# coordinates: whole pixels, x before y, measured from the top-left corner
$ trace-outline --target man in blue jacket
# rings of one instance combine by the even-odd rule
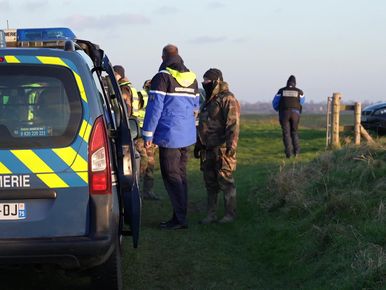
[[[273,107],[275,111],[279,111],[279,120],[282,128],[283,140],[285,151],[286,157],[289,158],[292,156],[298,156],[300,152],[300,146],[298,134],[298,125],[300,120],[300,116],[305,99],[303,91],[296,87],[296,80],[295,76],[291,75],[288,80],[286,87],[281,88],[275,96],[272,102]]]
[[[161,173],[165,187],[169,195],[173,208],[173,214],[171,219],[165,222],[161,222],[160,227],[164,229],[182,229],[187,228],[187,213],[188,195],[186,169],[188,158],[188,147],[196,142],[195,112],[199,110],[199,96],[198,87],[195,74],[187,69],[181,57],[179,56],[177,47],[169,44],[163,48],[162,59],[163,61],[158,72],[151,81],[151,87],[149,93],[149,98],[142,130],[142,135],[145,141],[145,146],[149,147],[153,142],[159,146],[159,153]]]

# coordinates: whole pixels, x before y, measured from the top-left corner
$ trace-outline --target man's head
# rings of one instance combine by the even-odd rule
[[[206,94],[206,98],[209,99],[215,89],[223,80],[222,72],[219,69],[213,68],[208,69],[203,76],[204,82],[203,80],[202,85],[204,89]]]
[[[177,56],[178,54],[178,47],[172,44],[169,44],[165,46],[162,51],[162,59],[165,60],[173,56]]]
[[[114,67],[113,65],[113,69],[114,71],[115,77],[117,81],[125,77],[125,70],[123,66],[119,65],[115,65]]]
[[[296,79],[294,75],[291,75],[287,81],[287,86],[296,87]]]
[[[205,79],[211,81],[223,81],[223,78],[222,73],[219,69],[213,68],[209,68],[211,69],[207,70],[203,76],[205,82]]]

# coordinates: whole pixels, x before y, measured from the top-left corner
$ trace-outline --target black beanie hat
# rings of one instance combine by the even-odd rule
[[[113,68],[114,72],[118,73],[123,79],[125,76],[125,71],[123,67],[124,66],[118,65],[117,65],[113,66]]]
[[[291,75],[288,80],[287,82],[287,86],[291,86],[295,87],[296,85],[296,79],[294,75]]]
[[[223,81],[223,79],[222,72],[218,69],[214,68],[210,68],[203,76],[203,77],[208,79],[214,81],[218,80]]]

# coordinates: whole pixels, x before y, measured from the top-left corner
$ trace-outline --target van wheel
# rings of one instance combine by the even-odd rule
[[[91,276],[93,289],[98,289],[103,290],[107,289],[116,290],[123,290],[122,263],[121,252],[120,250],[119,239],[117,239],[115,243],[115,247],[110,257],[102,264],[93,269]]]

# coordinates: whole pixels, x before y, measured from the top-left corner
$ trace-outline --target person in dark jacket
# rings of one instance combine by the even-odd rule
[[[151,81],[151,85],[149,93],[149,98],[142,130],[142,135],[147,149],[153,142],[159,146],[160,168],[165,187],[170,197],[173,208],[173,214],[170,220],[160,223],[161,229],[182,229],[187,228],[187,214],[188,194],[186,170],[188,158],[188,146],[195,144],[196,138],[195,115],[199,108],[199,95],[196,75],[185,66],[183,61],[178,52],[178,48],[174,45],[168,45],[163,48],[162,59],[163,61],[158,72]]]
[[[131,82],[126,78],[125,74],[125,70],[123,66],[119,65],[114,65],[113,68],[115,77],[121,89],[122,95],[123,98],[127,106],[127,112],[130,117],[132,114],[133,95]]]
[[[225,212],[224,217],[219,220],[220,223],[228,223],[233,221],[236,216],[236,188],[233,173],[236,168],[236,152],[239,136],[240,112],[240,107],[236,98],[229,90],[228,84],[223,81],[222,71],[211,67],[204,75],[203,87],[205,91],[205,100],[199,113],[198,138],[194,151],[194,156],[200,159],[200,163],[204,178],[208,198],[207,211],[207,216],[199,223],[206,224],[217,222],[217,214],[218,194],[220,190],[224,192],[224,200]]]
[[[279,112],[279,119],[282,130],[283,140],[284,145],[285,149],[285,154],[288,159],[292,156],[298,156],[300,152],[300,145],[298,133],[298,128],[302,107],[305,101],[305,98],[302,90],[298,89],[296,86],[296,80],[295,76],[291,75],[287,82],[287,86],[280,89],[273,99],[272,103],[274,110]]]

